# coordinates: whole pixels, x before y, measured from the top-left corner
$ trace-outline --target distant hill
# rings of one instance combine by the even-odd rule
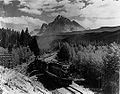
[[[76,43],[80,43],[81,41],[84,42],[87,44],[90,43],[90,42],[101,43],[104,45],[104,44],[108,44],[112,42],[115,42],[120,43],[120,27],[103,27],[98,29],[85,31],[84,33],[75,32],[77,33],[73,32],[72,34],[68,34],[64,35],[65,37],[64,36],[64,41],[70,42],[71,44],[71,42]],[[85,42],[88,42],[89,43],[87,43]]]

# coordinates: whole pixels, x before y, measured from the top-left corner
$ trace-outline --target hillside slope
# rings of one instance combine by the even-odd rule
[[[47,94],[52,94],[44,88],[40,82],[36,82],[25,76],[11,69],[3,68],[5,67],[0,66],[0,88],[1,94],[44,94],[42,93]]]

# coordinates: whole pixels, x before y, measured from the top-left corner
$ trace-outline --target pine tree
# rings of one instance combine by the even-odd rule
[[[31,36],[29,34],[28,29],[27,27],[24,34],[25,34],[24,42],[25,40],[25,46],[29,46],[28,45],[31,39]]]
[[[67,43],[64,43],[60,49],[57,55],[58,56],[58,60],[61,61],[69,61],[70,57],[69,48]]]
[[[6,48],[6,32],[2,32],[2,36],[1,45],[2,47]]]
[[[24,30],[22,30],[20,36],[20,45],[24,46],[24,41],[25,35],[24,34]]]
[[[18,48],[20,45],[20,35],[17,31],[16,37],[17,37],[16,41],[17,39],[17,43],[16,44]]]
[[[30,50],[34,52],[35,56],[39,55],[40,53],[40,51],[38,47],[37,41],[35,36],[33,37],[32,38],[29,44]]]
[[[9,44],[8,49],[8,53],[11,53],[12,51],[12,46],[13,45]]]

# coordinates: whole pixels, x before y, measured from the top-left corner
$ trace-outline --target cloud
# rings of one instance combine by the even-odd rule
[[[47,23],[46,22],[39,19],[26,16],[23,16],[19,17],[4,17],[6,18],[0,17],[1,26],[0,24],[0,26],[12,28],[18,30],[25,29],[27,26],[31,32],[33,30],[36,28],[40,28],[40,27],[43,23]],[[2,23],[4,23],[4,26],[3,25]]]
[[[52,13],[51,14],[52,16],[56,16],[58,14],[65,15],[63,16],[70,17],[78,16],[82,15],[81,12],[81,10],[85,8],[89,5],[93,4],[91,0],[65,0],[64,2],[64,0],[59,3],[60,4],[64,5],[63,10],[64,8],[64,11],[60,11]]]
[[[87,5],[91,4],[87,1],[91,1],[89,0],[74,0],[74,2],[73,4],[73,0],[16,0],[20,2],[20,6],[22,6],[22,9],[21,7],[18,9],[24,12],[32,14],[41,15],[42,12],[50,12],[54,13],[57,12],[61,12],[61,13],[67,16],[67,15],[71,16],[78,15],[79,10]],[[7,4],[12,3],[10,2],[15,0],[13,0],[4,0],[4,3]],[[63,13],[63,9],[65,12]],[[58,6],[63,6],[61,7]],[[24,9],[23,7],[24,5]]]
[[[115,19],[116,18],[113,19],[106,19],[108,18],[104,19],[98,19],[94,21],[89,20],[91,19],[85,18],[83,21],[77,20],[76,21],[87,29],[93,29],[106,26],[120,26],[120,19],[116,19],[118,18]],[[93,19],[92,18],[92,20],[93,20]]]
[[[120,25],[120,10],[119,12],[120,6],[120,1],[107,0],[101,1],[103,0],[93,0],[94,4],[90,5],[83,9],[81,11],[82,16],[86,18],[85,19],[83,22],[79,21],[80,23],[84,24],[84,26],[91,28],[97,28],[103,26],[115,26]]]
[[[0,0],[4,2],[4,4],[9,4],[12,3],[10,2],[15,0],[13,0]]]
[[[41,15],[42,12],[52,12],[56,10],[55,7],[60,6],[62,5],[55,0],[22,0],[21,2],[20,0],[20,5],[24,6],[26,8],[20,9],[19,10],[29,13],[32,13],[37,15]]]
[[[41,15],[42,12],[50,12],[48,13],[52,12],[53,14],[57,12],[67,16],[71,16],[78,15],[80,11],[80,9],[85,7],[87,7],[85,6],[90,4],[89,1],[91,0],[74,0],[74,2],[73,4],[73,0],[16,0],[20,2],[20,6],[23,6],[21,7],[23,8],[19,7],[19,11],[20,10],[24,12],[32,14]],[[16,1],[14,0],[4,0],[4,3],[6,4],[13,3],[10,1]],[[24,9],[23,7],[24,5]],[[63,11],[64,9],[64,13]]]
[[[106,17],[104,18],[111,17],[120,17],[120,10],[119,12],[120,6],[120,1],[106,0],[104,2],[100,0],[96,1],[98,0],[95,1],[93,0],[94,2],[94,4],[90,5],[85,8],[81,10],[81,14],[85,16],[86,17],[96,17],[100,18],[99,17],[101,18],[104,17],[102,18]]]
[[[40,11],[36,9],[30,9],[26,7],[24,8],[18,9],[24,12],[26,12],[32,14],[41,15],[42,11]]]
[[[68,2],[70,3],[66,3],[63,8],[64,10],[65,11],[60,11],[52,13],[50,14],[53,16],[57,16],[59,14],[63,15],[67,17],[69,17],[80,16],[81,15],[81,11],[80,13],[81,9],[85,6],[85,3],[75,2],[77,3],[72,3]],[[61,1],[61,3],[62,3],[62,2]]]
[[[120,25],[120,0],[17,0],[20,1],[20,6],[22,6],[23,7],[19,7],[19,10],[26,13],[40,15],[44,12],[45,15],[49,16],[54,17],[60,14],[67,17],[72,18],[77,17],[83,18],[83,20],[82,21],[77,19],[74,20],[76,20],[81,24],[88,28],[94,28],[107,25]],[[6,4],[10,4],[9,3],[14,0],[4,0],[5,5]],[[25,23],[27,23],[26,21]]]
[[[46,22],[39,19],[26,16],[22,16],[20,17],[4,17],[6,18],[0,17],[1,22],[2,21],[8,23],[21,24],[28,24],[28,22],[30,22],[38,25],[44,22]]]

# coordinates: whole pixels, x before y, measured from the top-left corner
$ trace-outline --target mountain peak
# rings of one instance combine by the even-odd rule
[[[48,24],[44,24],[41,26],[40,33],[44,33],[42,32],[47,33],[54,33],[67,32],[78,31],[82,31],[86,29],[80,25],[80,24],[73,20],[72,22],[70,19],[69,19],[61,15],[58,15],[54,20],[54,21]]]
[[[64,17],[62,15],[58,15],[56,18],[59,19]]]
[[[63,23],[67,22],[68,24],[70,21],[70,20],[61,15],[59,15],[55,18],[54,22],[56,22],[61,23],[59,22]]]
[[[55,19],[56,20],[58,20],[64,18],[62,15],[58,15]]]

